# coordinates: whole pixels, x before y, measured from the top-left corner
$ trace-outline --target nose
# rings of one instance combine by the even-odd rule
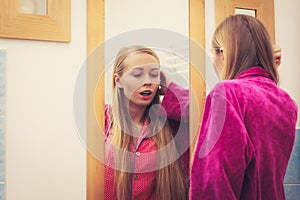
[[[143,81],[143,85],[151,85],[151,81],[152,81],[150,76],[148,75],[146,76],[145,76]]]

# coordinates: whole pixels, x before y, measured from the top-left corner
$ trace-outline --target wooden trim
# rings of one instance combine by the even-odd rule
[[[190,85],[191,83],[190,92],[190,137],[191,141],[190,152],[191,163],[192,163],[194,151],[195,144],[198,137],[199,130],[203,112],[206,94],[205,69],[206,64],[205,55],[205,4],[204,0],[189,0],[189,27],[190,49]]]
[[[235,14],[234,13],[234,9],[237,8],[251,9],[256,10],[256,17],[264,24],[268,31],[270,35],[272,43],[275,44],[275,27],[274,6],[274,0],[230,0],[226,1],[222,0],[215,0],[215,6],[216,26],[218,26],[227,16]]]
[[[47,15],[43,16],[44,15],[25,14],[19,13],[19,0],[0,0],[0,37],[11,38],[25,39],[54,41],[63,42],[70,42],[70,29],[71,7],[71,0],[47,0]]]
[[[99,141],[99,134],[97,136],[98,127],[98,121],[103,129],[104,105],[104,76],[97,82],[102,70],[100,69],[104,69],[104,59],[100,59],[104,56],[103,46],[97,48],[96,53],[94,51],[98,44],[104,41],[104,0],[87,0],[87,54],[90,55],[88,61],[87,79],[88,81],[88,108],[87,121],[88,143],[94,146],[88,148],[98,151],[104,152],[103,145],[103,141],[100,141],[96,145],[94,141]],[[191,89],[196,97],[196,99],[191,101],[190,116],[198,116],[191,121],[192,126],[200,127],[199,120],[202,116],[205,98],[205,84],[204,75],[198,72],[201,67],[201,72],[205,72],[205,35],[204,0],[190,0],[189,11],[189,34],[190,38],[193,42],[190,48],[190,57],[191,61],[195,66],[191,65],[190,69],[191,85]],[[104,165],[97,160],[93,154],[87,152],[87,200],[104,199]],[[99,111],[95,120],[95,109]],[[190,150],[192,156],[194,149],[193,145]],[[198,129],[195,133],[191,133],[193,136],[198,133]],[[199,49],[204,50],[199,53]],[[93,104],[96,100],[97,104]],[[96,155],[100,157],[104,155]],[[191,109],[197,107],[198,109]],[[203,49],[198,47],[202,46]]]
[[[101,77],[102,73],[104,70],[104,45],[100,45],[104,42],[104,0],[87,0],[87,73],[87,173],[87,200],[95,200],[104,199],[104,165],[98,160],[104,158],[104,141],[100,134],[104,128],[104,77]],[[99,128],[99,123],[100,125],[100,131]]]

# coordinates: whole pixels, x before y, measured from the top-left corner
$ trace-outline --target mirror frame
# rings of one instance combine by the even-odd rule
[[[201,122],[206,93],[205,75],[199,74],[199,65],[201,68],[201,72],[205,73],[205,54],[200,52],[199,51],[199,45],[205,49],[205,0],[189,0],[189,36],[191,41],[190,46],[190,74],[190,88],[193,92],[196,98],[190,102],[190,115],[199,116]],[[104,130],[104,104],[105,100],[104,95],[104,77],[102,76],[98,83],[100,72],[104,70],[104,56],[104,51],[103,48],[97,56],[90,56],[87,65],[87,145],[96,152],[100,151],[99,156],[104,152],[104,141],[100,139],[97,131],[99,131],[98,122],[100,123],[100,129]],[[87,0],[87,56],[92,55],[93,50],[100,44],[104,42],[105,38],[105,0]],[[86,194],[87,200],[93,200],[104,199],[104,172],[105,168],[103,164],[93,155],[87,151],[86,184]],[[200,127],[199,120],[192,118],[190,122],[190,127]],[[194,145],[197,137],[193,138],[190,137],[192,141],[190,151],[191,158],[193,158]],[[190,133],[190,135],[197,136],[199,131],[196,133]],[[95,117],[95,109],[100,111]],[[199,111],[201,113],[195,113],[195,111]],[[196,107],[197,105],[198,109],[192,109]]]
[[[47,15],[45,16],[42,15],[26,14],[19,13],[19,0],[0,0],[0,37],[9,38],[23,39],[40,40],[50,41],[65,42],[70,42],[70,30],[71,8],[71,0],[47,0]]]

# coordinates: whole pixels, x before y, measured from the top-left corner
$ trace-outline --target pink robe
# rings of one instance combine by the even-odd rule
[[[275,82],[271,80],[265,70],[260,67],[253,67],[240,74],[236,79],[223,81],[215,86],[208,96],[206,101],[204,114],[198,140],[196,145],[193,164],[191,171],[190,199],[194,200],[233,200],[237,199],[250,200],[280,200],[285,199],[283,182],[287,166],[291,153],[295,137],[295,132],[297,117],[297,105],[286,92],[276,86]]]

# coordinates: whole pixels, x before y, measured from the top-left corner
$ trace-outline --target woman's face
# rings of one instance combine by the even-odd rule
[[[148,54],[144,53],[133,53],[128,56],[124,62],[125,68],[124,72],[121,76],[115,75],[115,81],[118,87],[123,88],[124,93],[128,100],[132,103],[139,106],[145,106],[149,105],[152,101],[156,93],[160,83],[160,70],[158,60],[154,57]]]

